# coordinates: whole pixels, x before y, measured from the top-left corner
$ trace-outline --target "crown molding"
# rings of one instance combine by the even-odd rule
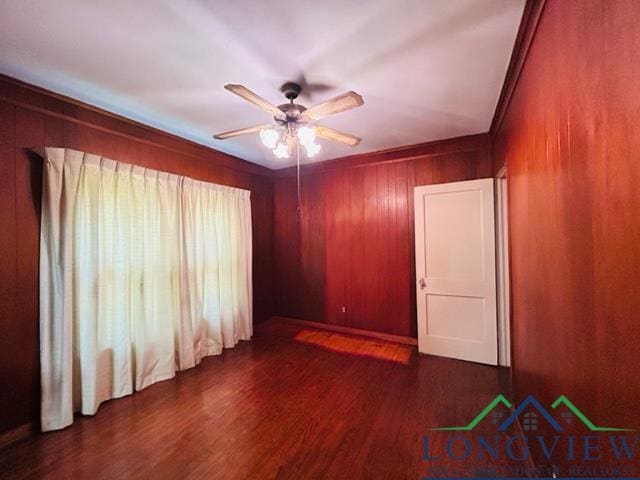
[[[547,0],[527,0],[509,64],[503,85],[489,131],[492,137],[496,135],[501,125],[507,111],[525,63],[529,50],[537,31],[538,26]]]
[[[45,89],[0,73],[0,101],[70,122],[126,138],[181,154],[210,161],[213,165],[244,173],[271,177],[273,170],[219,151],[212,148],[138,122],[66,96]]]
[[[482,150],[491,150],[491,136],[487,133],[457,137],[411,145],[342,157],[330,160],[301,164],[301,172],[306,174],[353,168],[364,167],[379,164],[402,162],[427,157],[462,152]],[[274,174],[276,178],[296,175],[296,165],[284,168],[275,170]]]

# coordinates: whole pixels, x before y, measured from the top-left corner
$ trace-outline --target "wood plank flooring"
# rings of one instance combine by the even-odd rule
[[[244,342],[220,356],[206,358],[201,365],[134,395],[104,403],[95,417],[79,417],[72,426],[63,431],[37,435],[0,451],[0,478],[116,478],[299,479],[419,478],[432,473],[423,458],[423,435],[432,427],[466,424],[499,393],[508,394],[506,375],[495,368],[413,353],[409,365],[338,353],[297,342],[292,338],[300,327],[269,322],[258,329],[252,342]],[[456,467],[456,474],[476,475],[478,468],[492,468],[483,463],[450,465],[443,462],[438,467]]]

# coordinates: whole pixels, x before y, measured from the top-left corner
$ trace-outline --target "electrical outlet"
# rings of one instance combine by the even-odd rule
[[[341,308],[341,312],[344,313],[346,313],[346,306],[342,306]]]

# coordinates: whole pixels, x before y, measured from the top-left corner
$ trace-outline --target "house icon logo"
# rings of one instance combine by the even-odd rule
[[[524,431],[536,431],[538,428],[538,422],[539,418],[543,418],[545,420],[552,426],[554,430],[559,432],[562,431],[562,427],[540,403],[530,394],[513,412],[500,426],[498,430],[502,432],[507,430],[518,418],[524,412],[522,425]]]
[[[492,476],[513,478],[523,476],[545,476],[539,472],[546,472],[545,468],[551,466],[554,474],[559,472],[558,461],[568,466],[568,477],[591,477],[632,477],[635,473],[636,451],[640,451],[640,436],[633,429],[597,426],[565,395],[561,395],[548,406],[531,394],[517,405],[511,402],[503,395],[498,395],[465,426],[431,428],[430,431],[448,432],[448,435],[422,435],[422,458],[430,472],[444,458],[451,465],[466,465],[470,468],[477,462],[489,459],[509,461],[507,466],[492,465]],[[548,464],[531,466],[534,458],[545,460]],[[503,469],[504,475],[495,475],[496,469]],[[591,465],[586,471],[583,465]],[[597,432],[607,432],[602,436]]]
[[[564,395],[560,395],[551,405],[549,409],[545,408],[533,395],[529,395],[516,407],[501,394],[492,401],[466,426],[433,428],[430,430],[443,431],[471,431],[486,417],[491,414],[497,407],[502,406],[513,410],[509,416],[498,425],[498,432],[504,432],[520,418],[520,424],[525,432],[536,432],[543,421],[550,425],[555,432],[563,432],[563,424],[573,424],[574,417],[592,432],[615,432],[634,431],[633,429],[597,426]],[[559,415],[559,420],[550,412],[557,413],[559,407],[564,407],[567,411]],[[496,419],[501,417],[494,414],[494,424]]]

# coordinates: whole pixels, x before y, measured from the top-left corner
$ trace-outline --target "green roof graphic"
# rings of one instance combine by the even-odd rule
[[[566,406],[589,430],[594,432],[623,431],[636,431],[632,429],[605,427],[599,427],[595,425],[564,395],[560,395],[551,406],[554,410],[561,405]],[[512,404],[501,394],[495,397],[468,425],[456,427],[443,427],[430,429],[437,431],[471,431],[480,422],[497,406],[501,404],[511,410]]]
[[[508,408],[512,408],[512,404],[501,394],[500,394],[479,413],[467,426],[457,427],[444,427],[431,429],[431,430],[448,431],[470,431],[496,407],[500,403],[504,405]]]
[[[631,429],[620,428],[602,427],[597,427],[564,395],[562,395],[553,402],[552,407],[554,409],[561,405],[565,405],[572,413],[582,421],[584,425],[588,427],[592,431],[600,432],[607,431],[634,431]]]

